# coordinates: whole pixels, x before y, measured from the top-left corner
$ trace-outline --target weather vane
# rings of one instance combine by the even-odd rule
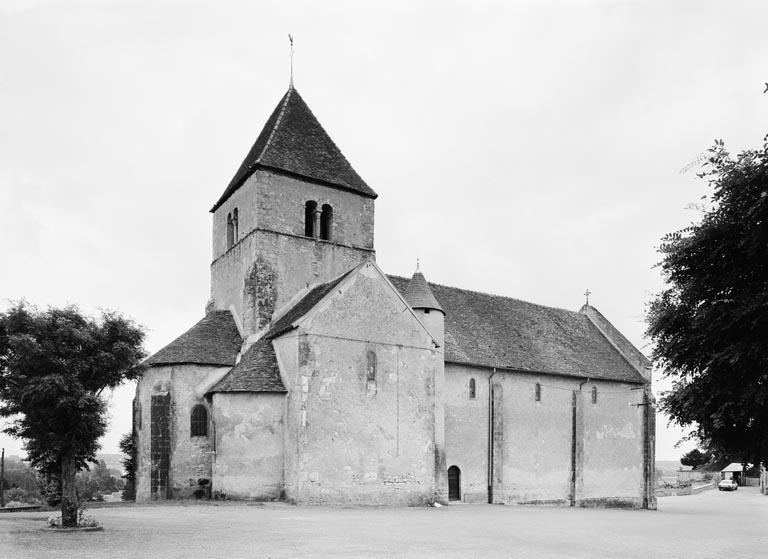
[[[290,86],[293,87],[293,73],[294,51],[294,41],[292,36],[289,32],[288,36],[290,44]]]
[[[586,298],[586,304],[588,307],[589,303],[589,296],[593,293],[588,289],[587,289],[584,294]]]

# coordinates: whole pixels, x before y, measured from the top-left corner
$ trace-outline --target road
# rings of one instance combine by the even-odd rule
[[[583,509],[478,505],[453,505],[441,508],[352,508],[298,507],[281,504],[179,504],[95,509],[90,511],[106,528],[103,532],[68,534],[44,532],[46,513],[0,514],[0,558],[39,558],[200,558],[389,557],[417,557],[626,558],[757,558],[768,557],[768,496],[762,496],[753,488],[741,488],[735,492],[709,491],[695,496],[660,498],[658,511],[636,511],[609,509]]]

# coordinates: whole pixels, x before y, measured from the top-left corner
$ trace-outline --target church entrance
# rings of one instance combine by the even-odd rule
[[[461,500],[460,489],[460,477],[461,473],[459,468],[455,465],[448,468],[448,484],[449,488],[448,495],[449,501],[456,501]]]

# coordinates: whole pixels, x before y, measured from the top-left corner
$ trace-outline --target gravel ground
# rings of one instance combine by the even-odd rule
[[[0,558],[18,559],[33,558],[200,558],[369,557],[505,557],[544,558],[578,557],[601,558],[768,558],[768,496],[761,496],[755,488],[741,488],[735,492],[708,491],[694,496],[660,498],[658,511],[633,511],[609,509],[580,509],[456,504],[441,508],[354,508],[298,507],[281,504],[184,504],[113,507],[90,511],[106,528],[100,532],[63,534],[43,530],[48,513],[16,513],[0,515]]]

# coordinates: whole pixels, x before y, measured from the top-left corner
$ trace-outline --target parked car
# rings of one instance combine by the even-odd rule
[[[718,483],[718,489],[721,491],[730,491],[738,489],[738,484],[732,479],[724,479]]]

